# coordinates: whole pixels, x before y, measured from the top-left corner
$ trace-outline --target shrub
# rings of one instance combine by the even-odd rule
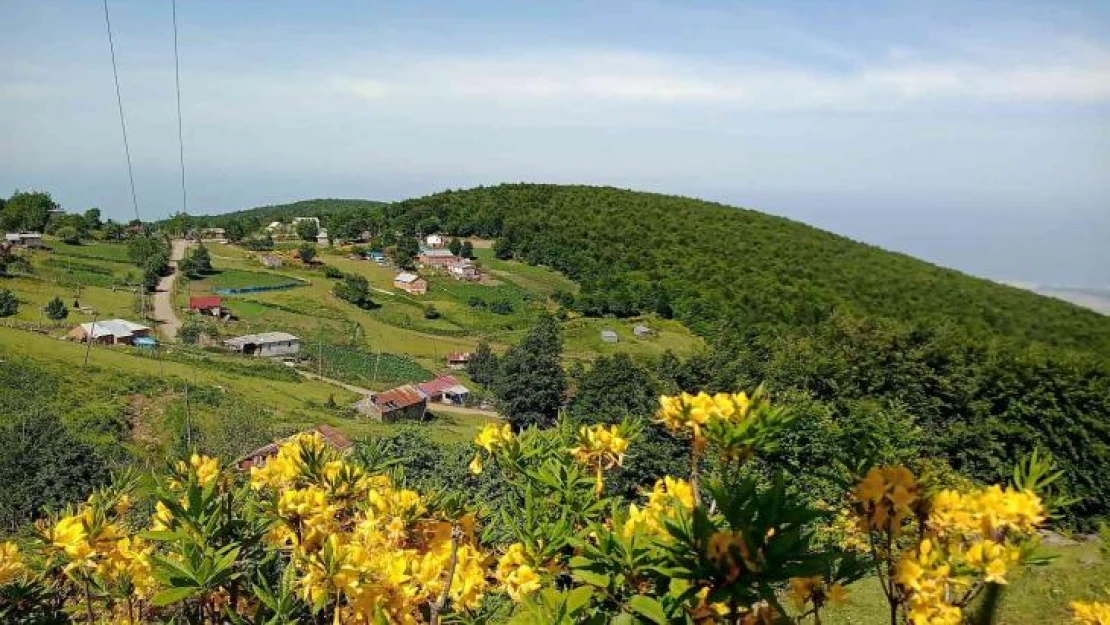
[[[508,300],[502,299],[501,300],[497,300],[490,304],[489,309],[493,313],[501,315],[508,315],[513,313],[514,309],[512,302]]]
[[[307,264],[311,264],[317,255],[317,251],[314,245],[309,243],[303,243],[298,248],[298,255],[301,261]],[[304,223],[312,223],[310,222],[301,222]]]
[[[14,315],[18,312],[19,301],[12,291],[5,289],[0,289],[0,317],[6,317]]]
[[[439,312],[433,305],[429,304],[423,310],[424,319],[432,320],[440,318],[441,314]]]
[[[69,311],[65,304],[59,297],[56,296],[48,302],[44,308],[45,315],[52,320],[59,321],[68,317]]]
[[[324,273],[326,278],[331,279],[341,279],[344,277],[344,273],[338,269],[327,264],[324,268]]]

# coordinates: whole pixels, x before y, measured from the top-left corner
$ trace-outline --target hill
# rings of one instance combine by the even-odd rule
[[[277,205],[267,205],[215,215],[206,216],[198,218],[198,225],[210,227],[225,227],[233,221],[239,221],[245,224],[247,230],[252,230],[274,221],[284,220],[288,221],[295,217],[307,217],[312,216],[322,218],[337,215],[346,211],[370,209],[383,207],[385,203],[371,200],[351,199],[312,199]]]
[[[725,320],[744,326],[764,324],[803,326],[826,319],[836,312],[932,324],[949,323],[975,331],[1104,353],[1110,352],[1110,319],[1079,307],[959,273],[785,219],[753,211],[693,199],[600,187],[517,184],[446,192],[394,204],[387,210],[393,219],[414,225],[434,215],[448,232],[501,238],[500,252],[560,270],[583,287],[576,306],[586,311],[624,316],[649,311],[674,316],[703,333]]]

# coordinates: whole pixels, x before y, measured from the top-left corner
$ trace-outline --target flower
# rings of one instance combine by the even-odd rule
[[[596,473],[596,493],[600,494],[603,489],[602,471],[608,469],[622,465],[624,456],[629,446],[629,440],[623,436],[618,425],[607,428],[602,424],[592,426],[583,426],[578,432],[578,445],[568,451],[580,462],[594,469]]]
[[[629,515],[622,529],[625,538],[639,532],[658,538],[664,538],[668,535],[665,528],[665,520],[675,518],[680,508],[689,511],[694,509],[693,488],[689,483],[681,479],[665,476],[662,480],[657,480],[644,508],[631,504],[629,508]]]
[[[513,436],[510,424],[506,423],[500,426],[490,423],[483,427],[474,440],[475,444],[486,451],[488,454],[492,455],[496,449],[504,446],[512,442]],[[472,474],[477,475],[484,469],[479,452],[470,463],[469,469]]]
[[[896,536],[901,533],[903,520],[913,517],[915,505],[919,502],[919,488],[912,473],[904,467],[898,466],[873,467],[852,490],[852,494],[862,515],[865,526],[872,531],[889,531]]]
[[[848,593],[846,589],[839,583],[827,584],[823,578],[819,576],[799,577],[791,578],[788,594],[798,610],[804,610],[808,603],[813,602],[816,607],[820,607],[828,603],[840,604],[846,602]]]
[[[520,543],[513,543],[499,560],[495,574],[496,578],[502,585],[512,600],[518,602],[539,589],[541,585],[539,576],[534,568],[529,564],[524,545]]]
[[[14,542],[9,541],[0,543],[0,586],[7,584],[22,576],[24,569],[24,565],[19,548]]]
[[[1073,616],[1073,622],[1080,625],[1110,625],[1110,603],[1096,602],[1081,602],[1077,601],[1070,604]]]

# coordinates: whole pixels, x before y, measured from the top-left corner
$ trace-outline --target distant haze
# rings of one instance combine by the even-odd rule
[[[189,212],[216,212],[314,197],[404,198],[450,188],[519,181],[601,184],[701,197],[790,217],[837,233],[996,280],[1087,287],[1110,285],[1110,3],[1016,1],[901,3],[591,1],[284,2],[183,0],[178,3]],[[101,3],[73,0],[6,0],[0,11],[0,195],[18,188],[45,188],[71,210],[97,206],[118,220],[132,217]],[[181,208],[169,1],[110,0],[142,218],[158,218]]]

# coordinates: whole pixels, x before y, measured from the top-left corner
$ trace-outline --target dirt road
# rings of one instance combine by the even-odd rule
[[[163,339],[168,342],[174,341],[181,324],[174,309],[172,301],[173,290],[177,275],[177,264],[184,256],[187,243],[183,240],[173,240],[171,246],[170,265],[174,272],[160,279],[154,298],[153,309],[154,317],[158,322]]]

